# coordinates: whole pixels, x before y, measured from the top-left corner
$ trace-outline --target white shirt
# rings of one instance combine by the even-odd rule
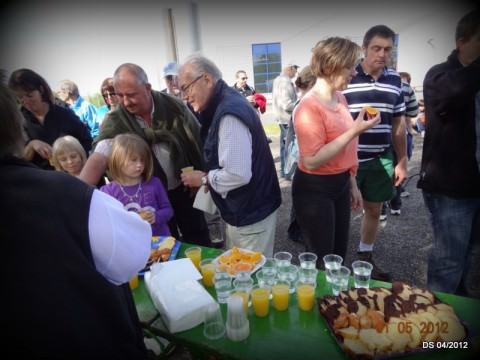
[[[95,266],[98,272],[102,274],[107,280],[116,285],[124,284],[146,266],[151,250],[151,241],[152,231],[149,223],[141,219],[138,214],[126,211],[119,201],[107,194],[95,189],[92,195],[88,225],[91,249]]]
[[[230,191],[250,183],[249,182],[252,176],[252,136],[248,128],[243,122],[233,115],[225,115],[220,121],[218,136],[218,149],[219,169],[209,171],[208,176],[209,185],[225,199]]]

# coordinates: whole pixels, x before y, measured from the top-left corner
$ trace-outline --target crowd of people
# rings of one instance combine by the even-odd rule
[[[211,247],[207,216],[193,205],[197,190],[207,192],[218,209],[218,217],[225,227],[225,248],[236,246],[261,252],[268,257],[273,257],[277,213],[282,201],[278,177],[292,180],[291,236],[305,243],[305,249],[321,257],[330,253],[346,256],[351,211],[364,209],[357,257],[373,264],[372,278],[389,281],[392,277],[377,266],[372,255],[384,203],[397,212],[393,200],[400,197],[407,175],[407,161],[412,151],[408,141],[419,107],[409,83],[409,73],[400,74],[389,66],[395,34],[387,25],[375,25],[366,32],[361,47],[345,37],[328,37],[313,46],[310,64],[303,69],[293,84],[299,65],[288,63],[273,83],[272,106],[280,128],[280,172],[279,176],[259,114],[265,111],[266,99],[248,84],[245,70],[236,71],[236,84],[227,85],[218,66],[204,55],[191,55],[180,64],[173,62],[164,67],[166,90],[154,91],[145,71],[137,64],[123,63],[99,87],[106,106],[99,110],[83,98],[73,80],[63,80],[56,95],[43,77],[30,69],[15,70],[0,88],[0,159],[1,225],[9,255],[6,264],[16,274],[7,278],[7,343],[16,354],[81,358],[113,357],[143,359],[147,355],[127,280],[143,268],[149,256],[151,235],[171,235],[188,243]],[[445,63],[433,66],[425,76],[423,107],[424,145],[419,184],[431,217],[434,239],[428,263],[428,285],[434,290],[475,296],[464,281],[474,264],[468,260],[480,251],[480,16],[478,9],[462,17],[456,28],[456,48]],[[290,143],[295,145],[298,153],[293,173],[288,162]],[[23,325],[28,323],[30,335],[24,333]]]

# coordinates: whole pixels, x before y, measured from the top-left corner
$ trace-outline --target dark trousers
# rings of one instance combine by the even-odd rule
[[[208,227],[203,212],[193,207],[194,196],[191,197],[190,190],[182,185],[181,185],[176,188],[168,191],[168,196],[174,211],[174,217],[169,221],[169,226],[172,236],[185,242],[205,246],[211,246]]]
[[[306,246],[306,250],[313,252],[321,259],[325,255],[332,253],[345,257],[347,250],[351,208],[350,174],[348,172],[331,175],[314,175],[305,173],[297,168],[292,185],[292,197],[297,221],[300,226],[303,240]]]
[[[290,223],[287,230],[288,238],[290,240],[297,242],[303,242],[302,238],[301,229],[296,218],[295,209],[293,205],[291,206],[290,217]]]

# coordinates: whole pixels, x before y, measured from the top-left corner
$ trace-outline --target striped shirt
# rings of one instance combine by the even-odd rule
[[[399,75],[395,70],[386,68],[376,81],[371,75],[365,73],[360,63],[356,69],[357,73],[353,78],[347,89],[343,91],[349,105],[349,110],[354,120],[362,108],[369,106],[376,108],[381,112],[381,122],[377,125],[367,130],[359,136],[358,151],[359,162],[368,161],[384,153],[390,149],[392,145],[392,123],[393,119],[404,115],[405,111],[405,104],[401,86],[401,80]]]
[[[402,91],[406,108],[405,112],[405,116],[412,118],[416,117],[418,114],[419,110],[419,106],[416,98],[415,93],[411,86],[406,82],[402,81],[401,86],[402,84]]]

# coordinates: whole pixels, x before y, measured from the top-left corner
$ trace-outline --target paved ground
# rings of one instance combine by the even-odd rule
[[[419,135],[416,135],[414,152],[411,160],[408,164],[409,178],[406,189],[411,195],[402,199],[402,214],[398,216],[388,215],[387,221],[381,223],[374,251],[374,258],[377,264],[385,270],[391,272],[394,280],[402,280],[418,286],[426,286],[426,265],[427,253],[431,246],[431,230],[420,190],[415,187],[418,179],[422,139]],[[304,250],[303,245],[291,242],[287,238],[286,233],[291,203],[291,182],[280,179],[283,199],[279,214],[275,247],[275,251],[286,249],[296,255]],[[349,248],[345,262],[348,266],[353,261],[360,236],[361,212],[352,213]],[[271,147],[274,154],[278,154],[278,140],[275,136]],[[279,162],[277,158],[277,167]]]

